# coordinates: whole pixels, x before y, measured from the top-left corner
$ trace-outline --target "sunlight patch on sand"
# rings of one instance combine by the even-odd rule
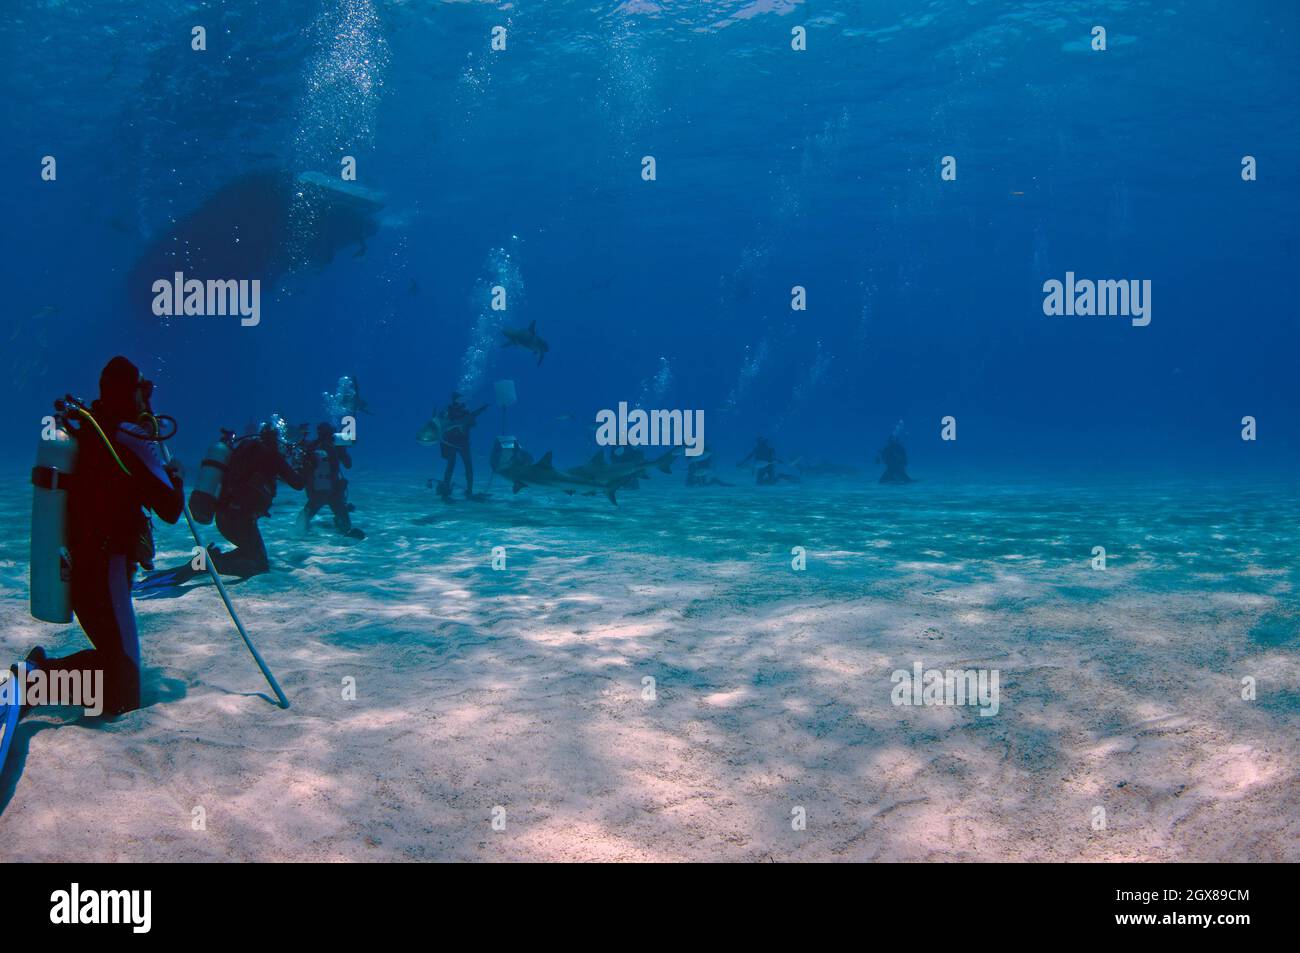
[[[514,834],[530,859],[540,862],[557,861],[569,861],[603,863],[619,861],[664,862],[679,859],[677,854],[668,850],[657,849],[654,843],[638,843],[625,838],[604,825],[572,817],[557,818],[552,817],[543,824],[529,827]],[[665,848],[672,841],[665,840]]]
[[[1282,568],[1267,568],[1252,564],[1245,569],[1240,571],[1239,575],[1250,577],[1286,576],[1293,570]]]
[[[415,716],[410,710],[388,708],[390,709],[372,709],[347,715],[339,720],[340,729],[347,731],[361,731],[388,728],[409,724]],[[364,691],[364,686],[358,688],[358,701],[361,701],[360,696]]]
[[[713,707],[733,707],[742,703],[749,695],[748,690],[743,688],[730,691],[717,692],[701,697],[702,704]]]
[[[1198,791],[1214,798],[1238,798],[1246,796],[1255,788],[1272,783],[1282,777],[1282,770],[1251,745],[1237,744],[1211,756],[1207,765],[1197,772],[1199,778]]]

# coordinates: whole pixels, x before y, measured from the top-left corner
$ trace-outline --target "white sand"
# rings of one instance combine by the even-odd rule
[[[690,492],[661,480],[619,501],[501,492],[483,504],[441,505],[414,474],[385,481],[362,474],[353,481],[365,543],[338,540],[323,513],[309,543],[291,534],[299,496],[284,489],[267,531],[276,571],[230,589],[248,627],[293,702],[284,712],[257,694],[266,688],[211,587],[138,604],[150,705],[109,725],[92,728],[65,710],[28,718],[4,778],[0,852],[20,860],[1300,860],[1300,666],[1293,643],[1270,646],[1246,636],[1264,614],[1295,611],[1287,576],[1239,587],[1240,572],[1215,568],[1199,591],[1156,590],[1139,582],[1142,556],[1093,574],[1083,553],[1005,542],[1001,558],[947,552],[942,529],[918,547],[881,515],[894,498],[869,487],[846,525],[845,501],[811,486]],[[0,570],[4,655],[17,658],[38,640],[56,654],[84,646],[78,628],[41,625],[26,615],[26,495],[10,485],[0,503],[12,531]],[[972,709],[894,707],[889,674],[919,659],[928,667],[995,667],[1001,672],[1001,713],[984,719]],[[158,533],[171,563],[186,543],[180,529]],[[808,546],[808,572],[790,570],[790,546]],[[1239,678],[1256,677],[1259,699],[1241,701]],[[507,572],[490,570],[490,549],[507,547]],[[791,830],[791,809],[806,808],[807,830]],[[1077,586],[1091,597],[1062,600],[1058,585]],[[657,700],[642,700],[642,678],[656,679]],[[1105,807],[1107,829],[1092,830],[1094,806]],[[357,679],[357,700],[340,697],[347,676]],[[505,807],[505,830],[492,830],[492,811]],[[206,811],[206,830],[191,829],[194,808]]]

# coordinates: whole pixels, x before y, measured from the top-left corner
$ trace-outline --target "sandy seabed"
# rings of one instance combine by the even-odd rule
[[[209,583],[137,602],[145,663],[146,707],[110,723],[80,720],[72,709],[45,710],[22,723],[0,784],[0,855],[36,861],[507,860],[1300,860],[1300,538],[1295,487],[1095,489],[918,484],[900,489],[853,482],[691,490],[663,475],[609,502],[493,485],[489,500],[441,504],[415,472],[353,475],[356,521],[371,535],[359,544],[334,535],[324,513],[304,540],[292,526],[302,497],[284,488],[266,528],[273,572],[229,588],[244,621],[293,703],[278,710]],[[56,655],[85,646],[79,627],[38,624],[27,613],[28,488],[20,477],[0,491],[0,602],[3,654],[16,660],[38,641]],[[1001,710],[989,718],[970,707],[895,707],[890,673],[919,661],[927,668],[998,669]],[[189,554],[184,530],[159,525],[160,567]],[[1107,569],[1091,568],[1093,546],[1107,547]],[[790,568],[794,546],[807,549],[807,570]],[[492,570],[492,549],[505,546],[506,570]],[[1256,699],[1241,698],[1244,677],[1255,679]]]

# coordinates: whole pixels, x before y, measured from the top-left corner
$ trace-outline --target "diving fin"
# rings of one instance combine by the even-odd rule
[[[18,723],[22,702],[22,686],[13,669],[9,668],[0,673],[0,771],[2,771],[12,738]]]
[[[149,573],[135,583],[132,589],[136,592],[143,592],[176,587],[199,575],[199,571],[193,569],[189,562],[180,566],[165,570]]]

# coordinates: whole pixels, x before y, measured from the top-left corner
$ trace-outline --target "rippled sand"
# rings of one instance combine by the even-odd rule
[[[371,536],[358,544],[335,537],[323,515],[306,541],[292,530],[300,496],[285,489],[267,530],[275,571],[230,589],[250,631],[293,702],[288,712],[267,703],[264,684],[208,584],[138,603],[150,705],[111,724],[79,723],[68,709],[27,719],[0,784],[0,853],[23,860],[731,859],[736,860],[1300,860],[1300,566],[1295,487],[1014,488],[830,483],[692,491],[661,475],[611,507],[603,498],[510,492],[498,482],[489,501],[443,505],[424,485],[425,474],[361,474],[354,478],[355,519]],[[37,624],[26,614],[27,489],[21,474],[0,490],[0,601],[4,655],[17,658],[38,640],[57,653],[83,646],[78,628]],[[892,705],[890,673],[920,660],[927,668],[997,668],[1001,681],[1001,712]],[[161,566],[186,554],[183,531],[160,527]],[[791,570],[793,546],[806,547],[807,571]],[[1092,547],[1105,546],[1108,568],[1091,569]],[[506,547],[506,570],[490,568],[495,546]],[[795,807],[806,809],[807,830],[791,829]],[[1256,680],[1257,699],[1240,698],[1246,676]],[[341,697],[347,677],[356,679],[356,701]],[[192,828],[195,807],[206,813],[206,831]],[[504,831],[491,826],[496,806],[504,808]]]

